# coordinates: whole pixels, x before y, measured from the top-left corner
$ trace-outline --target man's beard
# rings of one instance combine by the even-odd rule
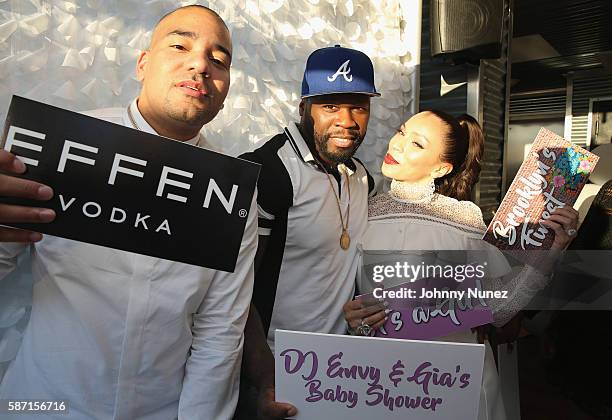
[[[189,126],[202,126],[204,123],[207,116],[207,110],[203,109],[189,109],[186,107],[181,108],[167,102],[165,109],[166,113],[171,119]]]
[[[320,157],[329,162],[337,164],[344,163],[352,157],[362,142],[363,140],[358,131],[349,130],[348,134],[347,132],[339,135],[344,136],[348,135],[353,136],[353,147],[349,148],[338,148],[334,151],[328,149],[329,138],[339,134],[338,133],[326,133],[322,135],[318,135],[317,133],[313,133],[316,149]]]
[[[190,106],[186,103],[184,98],[166,97],[164,104],[164,110],[167,116],[171,119],[186,126],[201,127],[212,120],[222,108],[214,109],[215,104],[211,101],[201,108],[196,106],[195,104]]]

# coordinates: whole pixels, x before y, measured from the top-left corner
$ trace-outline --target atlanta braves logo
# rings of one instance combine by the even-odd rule
[[[340,66],[333,76],[327,78],[328,82],[333,82],[339,77],[337,76],[342,76],[347,82],[351,82],[353,80],[353,76],[350,74],[351,70],[349,66],[350,60],[347,60]]]

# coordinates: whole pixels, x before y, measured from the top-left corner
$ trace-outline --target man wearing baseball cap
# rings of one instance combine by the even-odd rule
[[[260,418],[283,418],[294,414],[296,409],[287,404],[273,403],[274,374],[273,349],[276,329],[338,334],[347,332],[341,305],[353,298],[357,261],[357,246],[365,229],[367,220],[367,198],[373,187],[373,181],[363,164],[353,156],[365,137],[370,113],[370,98],[380,94],[375,90],[373,64],[363,52],[338,46],[315,50],[308,58],[304,74],[299,108],[300,122],[291,124],[259,148],[241,157],[262,164],[258,185],[259,235],[253,303],[245,333],[244,374],[259,391]],[[252,418],[252,413],[244,413],[244,418]]]

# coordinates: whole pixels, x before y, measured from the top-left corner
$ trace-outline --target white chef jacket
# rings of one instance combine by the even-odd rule
[[[0,280],[15,268],[17,257],[29,246],[32,252],[33,292],[32,313],[19,351],[0,384],[0,399],[67,400],[69,407],[69,415],[57,415],[56,419],[187,419],[220,420],[232,418],[237,401],[244,329],[253,288],[253,262],[257,244],[257,210],[254,196],[234,274],[46,235],[42,241],[33,245],[9,243],[0,244]],[[132,127],[126,108],[93,111],[90,115]],[[138,112],[135,101],[131,105],[132,115],[141,130],[155,133]],[[198,136],[189,143],[201,145],[204,139]],[[194,238],[194,246],[206,237]]]

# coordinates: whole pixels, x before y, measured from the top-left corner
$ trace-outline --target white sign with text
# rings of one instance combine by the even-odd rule
[[[298,409],[297,419],[343,419],[360,420],[407,419],[468,420],[477,419],[485,350],[484,345],[476,344],[421,341],[335,335],[275,330],[275,344],[276,400],[294,404]]]

